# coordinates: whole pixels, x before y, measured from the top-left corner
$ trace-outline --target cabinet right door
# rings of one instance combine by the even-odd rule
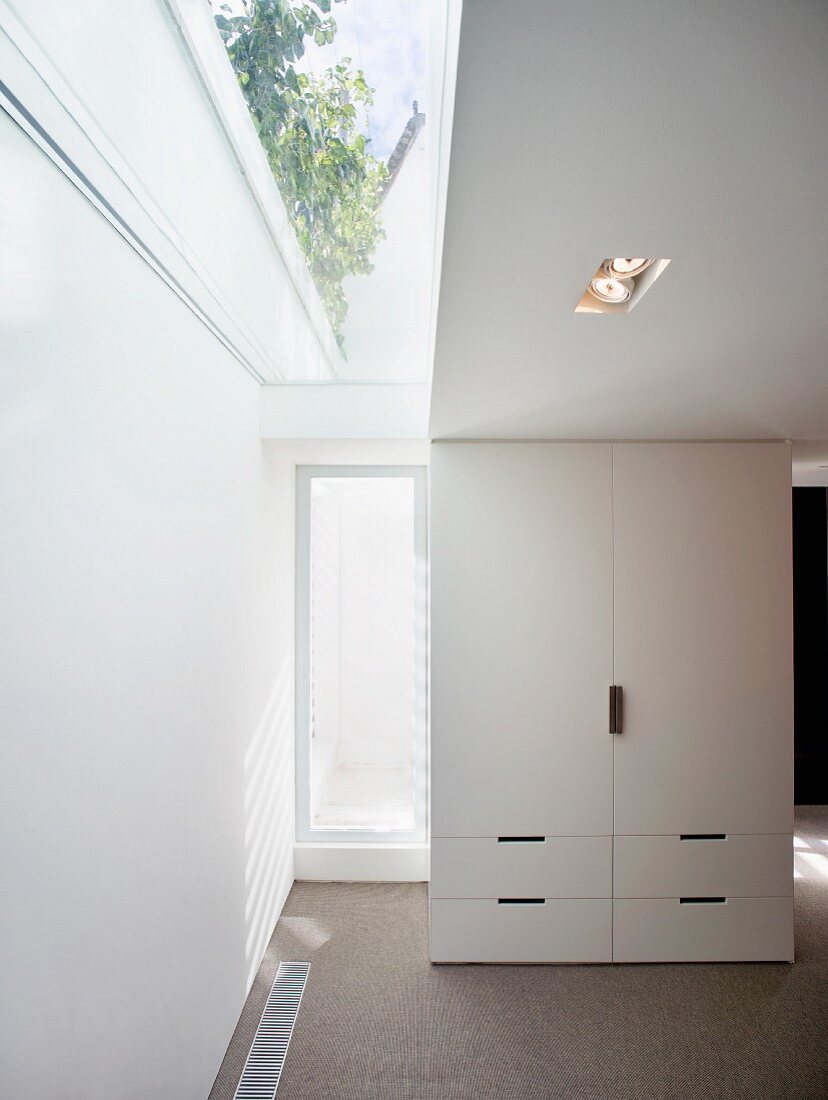
[[[790,446],[786,444],[697,443],[629,444],[613,446],[614,556],[614,679],[624,690],[623,733],[614,739],[614,832],[625,835],[783,833],[792,831],[793,710]]]

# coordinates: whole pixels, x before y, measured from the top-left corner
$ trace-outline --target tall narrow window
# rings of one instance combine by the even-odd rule
[[[425,712],[426,561],[425,470],[412,467],[303,467],[297,473],[297,839],[305,841],[393,841],[425,839]]]

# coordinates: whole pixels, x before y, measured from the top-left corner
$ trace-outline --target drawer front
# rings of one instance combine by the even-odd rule
[[[433,839],[431,843],[431,898],[486,898],[519,897],[566,898],[610,898],[612,894],[612,837],[590,836],[586,837],[500,838]]]
[[[613,960],[617,962],[788,961],[793,961],[793,898],[728,898],[724,904],[708,903],[681,904],[678,898],[666,899],[634,899],[616,900],[613,904]]]
[[[497,899],[438,899],[431,902],[431,960],[437,963],[545,963],[610,962],[612,955],[612,902],[608,900],[558,899],[546,900],[541,904],[500,904]]]
[[[678,836],[616,836],[614,842],[614,894],[616,898],[673,898],[685,896],[766,897],[793,897],[793,855],[792,836],[788,834],[765,835],[729,835],[724,839],[682,838]]]

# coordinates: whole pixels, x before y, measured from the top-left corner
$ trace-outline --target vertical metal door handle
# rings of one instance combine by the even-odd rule
[[[616,735],[622,733],[623,725],[623,690],[621,686],[615,685],[611,685],[609,689],[609,733]]]
[[[616,734],[616,695],[617,689],[615,685],[611,685],[609,689],[609,734]]]

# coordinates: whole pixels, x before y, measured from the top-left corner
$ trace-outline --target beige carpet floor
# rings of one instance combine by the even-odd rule
[[[431,966],[427,956],[427,888],[422,885],[297,883],[288,898],[209,1100],[231,1100],[279,959],[310,959],[312,969],[278,1092],[278,1100],[605,1100],[828,1100],[828,807],[799,807],[797,817],[796,964],[756,964],[521,967]]]

